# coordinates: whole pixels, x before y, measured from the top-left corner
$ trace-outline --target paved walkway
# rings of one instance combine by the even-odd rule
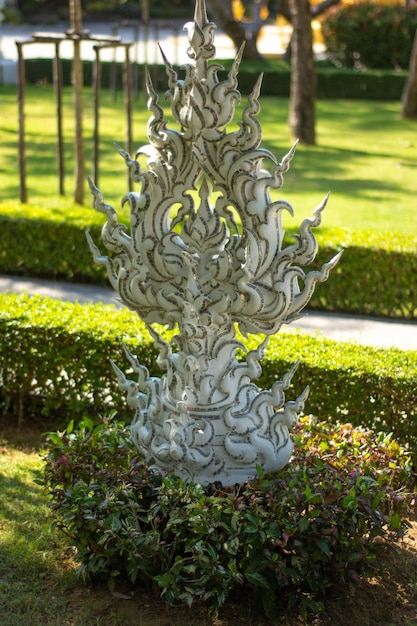
[[[375,319],[337,314],[329,314],[310,311],[302,318],[287,327],[294,330],[299,329],[304,332],[321,336],[338,341],[354,341],[366,346],[383,347],[396,347],[403,350],[417,350],[417,323],[409,322],[400,322],[392,320]],[[88,285],[65,283],[35,279],[29,279],[0,275],[0,291],[43,295],[53,298],[74,302],[100,302],[122,306],[117,300],[117,295],[111,288],[99,287]]]

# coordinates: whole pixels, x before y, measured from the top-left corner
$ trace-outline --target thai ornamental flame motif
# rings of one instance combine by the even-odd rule
[[[279,163],[270,152],[260,147],[262,132],[257,118],[261,78],[256,82],[236,131],[226,132],[235,115],[235,105],[240,99],[237,79],[241,50],[225,80],[219,80],[220,65],[207,62],[214,57],[214,24],[208,21],[204,0],[197,0],[193,22],[187,24],[190,63],[184,67],[184,80],[179,80],[176,72],[164,55],[172,114],[180,130],[169,129],[149,76],[147,82],[149,111],[148,134],[149,144],[139,149],[135,159],[119,149],[140,191],[127,193],[121,202],[130,204],[130,234],[118,221],[115,209],[104,202],[101,192],[90,182],[95,208],[108,216],[101,238],[112,255],[103,257],[87,233],[88,241],[96,263],[106,266],[110,282],[126,305],[146,323],[160,353],[158,363],[164,372],[161,378],[150,377],[147,369],[126,349],[136,380],[130,380],[113,364],[120,387],[126,390],[128,403],[136,411],[131,429],[134,443],[154,467],[205,484],[218,480],[225,485],[241,482],[256,474],[257,464],[267,471],[279,469],[290,460],[293,445],[289,435],[307,398],[308,388],[293,401],[284,399],[296,366],[266,392],[251,382],[261,374],[260,364],[268,338],[297,317],[309,301],[317,283],[326,280],[340,254],[319,270],[306,273],[300,268],[313,262],[318,245],[310,229],[319,225],[326,201],[315,210],[313,218],[304,220],[293,245],[282,248],[283,231],[281,221],[283,211],[293,211],[287,201],[271,201],[269,189],[279,189],[294,153],[294,147]],[[245,347],[235,337],[238,328],[245,337],[249,333],[266,336],[257,349],[247,352],[245,361],[237,361],[236,352]],[[160,324],[178,330],[169,342],[163,340],[153,325]],[[138,161],[146,157],[146,170]]]

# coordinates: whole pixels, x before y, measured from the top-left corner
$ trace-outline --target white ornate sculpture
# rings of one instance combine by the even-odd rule
[[[305,274],[301,268],[314,260],[318,245],[310,229],[319,225],[325,202],[315,210],[313,219],[304,220],[294,244],[282,248],[281,212],[293,210],[286,201],[271,201],[269,189],[279,189],[294,153],[293,148],[279,164],[270,152],[260,148],[261,128],[255,117],[259,110],[258,97],[262,80],[257,81],[237,130],[226,132],[240,97],[237,80],[239,53],[225,81],[218,78],[221,66],[207,62],[214,57],[213,33],[215,24],[208,22],[204,0],[197,0],[193,22],[187,24],[190,63],[185,66],[185,78],[181,81],[165,56],[172,115],[180,130],[169,129],[150,79],[148,85],[150,119],[148,125],[149,145],[140,148],[134,160],[120,149],[134,181],[141,184],[140,191],[128,193],[122,200],[130,204],[130,235],[119,222],[114,208],[106,204],[100,191],[90,182],[95,208],[108,216],[101,236],[112,256],[102,256],[88,234],[89,244],[96,262],[107,267],[110,282],[124,303],[145,321],[160,353],[158,364],[166,373],[156,379],[126,350],[138,381],[128,380],[117,366],[113,365],[121,388],[126,390],[128,404],[136,410],[131,430],[134,442],[156,468],[204,484],[219,480],[224,485],[239,483],[256,474],[257,464],[267,471],[279,469],[289,461],[293,449],[289,431],[296,421],[308,394],[308,388],[294,401],[284,401],[295,367],[267,391],[259,389],[252,381],[258,378],[268,337],[296,318],[311,298],[316,283],[326,280],[339,255],[316,271]],[[236,338],[236,331],[265,335],[265,340],[240,363],[235,354],[244,347]],[[152,325],[161,324],[178,330],[168,344]],[[138,159],[145,154],[148,169],[143,169]],[[264,169],[263,162],[270,162],[270,170]]]

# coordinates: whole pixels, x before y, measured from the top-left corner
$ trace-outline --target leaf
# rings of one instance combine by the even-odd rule
[[[175,578],[173,574],[170,572],[166,572],[166,573],[159,576],[156,576],[155,578],[159,586],[163,588],[167,587],[175,582]]]
[[[246,515],[247,519],[256,527],[259,525],[259,521],[257,517],[251,513],[249,511]]]
[[[217,603],[219,607],[223,605],[226,599],[226,593],[223,591],[219,591],[217,594]]]
[[[265,471],[264,473],[264,469],[261,465],[257,464],[256,467],[256,471],[259,479],[261,479],[264,477]]]
[[[364,559],[365,555],[363,552],[354,552],[350,554],[349,554],[347,558],[347,562],[351,563],[356,562],[362,561]]]
[[[237,552],[239,547],[239,540],[236,538],[232,538],[228,541],[225,541],[223,545],[224,550],[230,554],[234,555],[238,553]]]
[[[329,558],[331,557],[331,553],[328,544],[324,541],[320,539],[318,539],[317,541],[316,539],[316,544],[323,553]]]
[[[112,576],[108,579],[107,584],[107,585],[111,593],[115,592],[114,591],[116,581],[114,576]]]
[[[61,438],[58,434],[54,433],[50,433],[49,432],[48,437],[55,445],[61,446],[63,443]]]
[[[328,505],[332,504],[336,502],[337,502],[340,497],[340,494],[329,494],[324,496],[324,503]]]
[[[235,531],[236,531],[238,526],[238,522],[240,515],[239,511],[234,511],[234,512],[231,518],[231,528]]]
[[[218,557],[218,553],[216,549],[212,544],[208,544],[206,550],[207,548],[207,551],[212,558],[212,559],[216,560]]]
[[[297,447],[302,447],[303,444],[302,439],[300,436],[295,433],[293,433],[292,436],[292,438]]]
[[[257,572],[247,572],[245,575],[247,581],[251,584],[257,587],[268,588],[269,588],[269,584],[266,578],[261,574]]]
[[[88,417],[84,417],[80,422],[79,424],[79,428],[81,429],[92,430],[94,426],[94,423],[92,419]]]
[[[401,526],[401,519],[399,515],[397,514],[395,514],[391,516],[390,521],[390,527],[393,529],[399,529]]]

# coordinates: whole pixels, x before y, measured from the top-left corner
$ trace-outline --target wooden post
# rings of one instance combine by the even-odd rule
[[[133,25],[134,36],[135,48],[135,56],[134,69],[132,81],[133,94],[136,96],[138,95],[139,86],[138,83],[138,77],[139,55],[138,48],[140,33],[140,22]]]
[[[65,177],[64,152],[63,130],[62,117],[63,119],[62,102],[62,87],[63,83],[62,72],[62,66],[59,51],[60,42],[55,42],[55,55],[53,69],[53,79],[56,101],[57,127],[57,155],[58,163],[59,185],[59,195],[65,195],[65,185],[64,181]]]
[[[113,58],[111,66],[110,77],[110,91],[112,95],[112,101],[114,102],[116,101],[117,79],[117,67],[116,50],[116,46],[113,49]],[[118,25],[112,25],[112,36],[114,37],[118,36],[119,29]]]
[[[144,97],[146,98],[147,91],[146,78],[146,74],[148,63],[148,51],[149,29],[149,0],[141,0],[141,16],[143,24],[143,32],[144,52],[143,65],[144,63],[145,70],[142,77],[143,85],[142,85]]]
[[[99,117],[100,97],[101,75],[101,71],[100,50],[98,46],[94,46],[95,53],[95,57],[93,77],[93,104],[94,114],[93,149],[93,170],[92,174],[94,183],[98,186],[99,172]]]
[[[23,44],[19,42],[16,42],[18,53],[18,105],[19,127],[18,155],[19,165],[19,170],[20,182],[19,186],[20,192],[20,200],[23,204],[27,202],[26,173],[25,139],[25,123],[24,106],[25,84],[25,68],[23,54]]]
[[[130,155],[132,152],[132,81],[130,59],[129,53],[130,49],[130,44],[125,45],[125,62],[123,70],[123,76],[125,100],[126,120],[126,150]],[[129,170],[128,171],[128,187],[130,192],[132,189],[132,182]]]
[[[293,141],[298,140],[302,143],[314,145],[316,141],[315,130],[315,110],[316,88],[317,82],[313,50],[313,40],[311,22],[311,13],[309,0],[289,0],[289,6],[292,18],[293,32],[291,40],[291,67],[289,120]]]
[[[413,46],[410,58],[408,77],[402,95],[402,109],[401,114],[403,118],[417,119],[417,29],[416,31]]]
[[[74,201],[79,204],[83,204],[84,200],[85,174],[85,156],[83,134],[83,104],[82,100],[83,80],[83,67],[81,55],[82,18],[81,5],[80,0],[70,0],[70,13],[71,27],[73,39],[73,56],[72,77],[75,117],[75,143],[74,147],[75,153],[75,180]]]

